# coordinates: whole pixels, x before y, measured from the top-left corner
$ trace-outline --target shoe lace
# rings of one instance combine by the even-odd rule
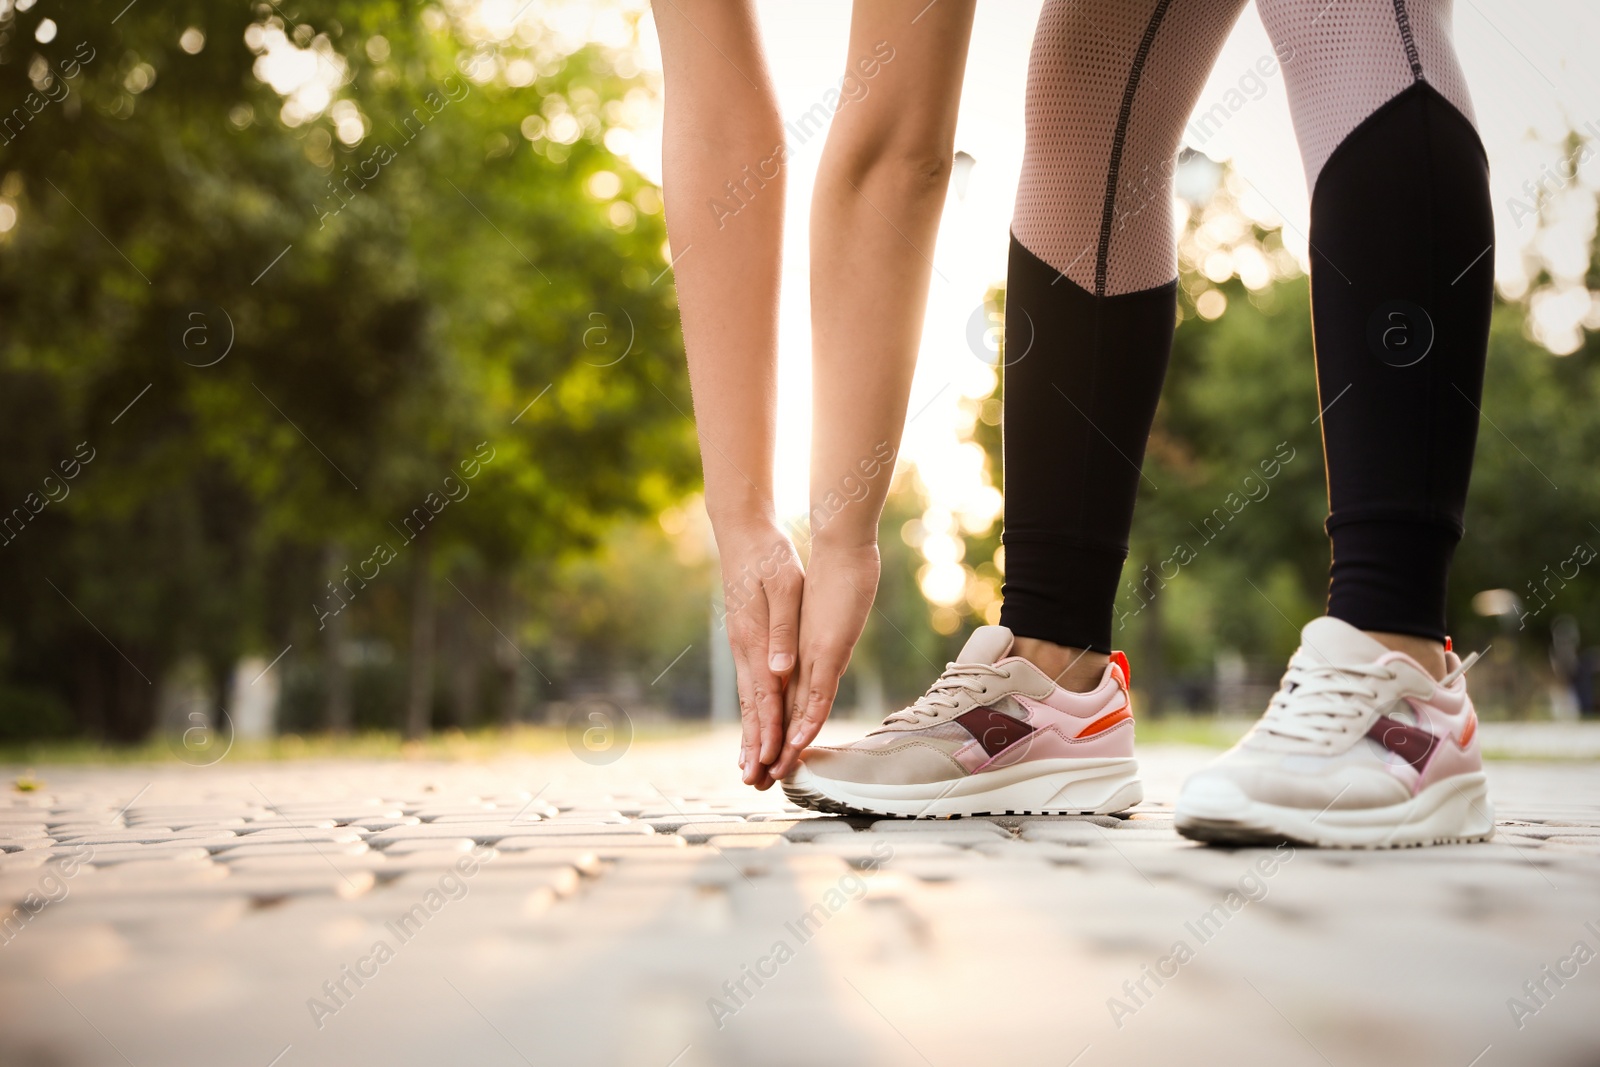
[[[921,698],[909,706],[889,714],[883,721],[884,725],[896,722],[919,722],[923,717],[936,718],[960,706],[962,695],[976,695],[982,692],[983,679],[987,677],[1007,677],[1005,672],[987,664],[948,662],[944,671]]]
[[[1349,732],[1351,722],[1362,720],[1372,713],[1380,696],[1375,680],[1393,681],[1397,675],[1390,667],[1380,664],[1332,666],[1298,651],[1291,660],[1279,686],[1256,729],[1277,737],[1326,747]]]

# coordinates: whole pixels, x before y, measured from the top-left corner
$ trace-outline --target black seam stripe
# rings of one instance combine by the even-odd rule
[[[1131,66],[1121,102],[1108,165],[1106,189],[1104,198],[1095,272],[1095,296],[1105,295],[1109,248],[1121,159],[1134,98],[1147,57],[1160,24],[1171,0],[1159,0],[1149,20]],[[1397,6],[1402,0],[1395,0]]]
[[[1404,0],[1392,0],[1398,28],[1401,34],[1407,58],[1415,81],[1423,81],[1424,77],[1419,52],[1416,45]]]

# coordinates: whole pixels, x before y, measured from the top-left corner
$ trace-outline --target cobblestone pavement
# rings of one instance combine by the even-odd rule
[[[733,738],[723,735],[638,745],[612,765],[594,768],[569,755],[470,763],[375,762],[41,769],[41,791],[0,795],[0,1064],[291,1067],[316,1064],[883,1065],[1236,1063],[1241,1064],[1594,1065],[1600,1056],[1600,820],[1600,763],[1498,762],[1490,770],[1501,825],[1493,843],[1384,853],[1206,849],[1175,836],[1169,810],[1181,776],[1209,756],[1203,749],[1152,746],[1141,753],[1150,800],[1128,818],[1001,818],[932,822],[845,820],[799,812],[732,779]]]

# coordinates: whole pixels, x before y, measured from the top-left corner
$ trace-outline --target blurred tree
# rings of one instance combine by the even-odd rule
[[[543,24],[537,6],[512,26],[484,26],[474,11],[335,0],[295,8],[190,0],[149,10],[112,3],[0,7],[0,115],[8,115],[0,174],[0,502],[12,519],[0,557],[0,709],[0,719],[80,727],[125,740],[148,732],[163,670],[186,652],[205,657],[219,704],[230,666],[244,650],[313,655],[327,623],[413,650],[412,732],[431,721],[434,581],[446,572],[478,575],[502,621],[515,615],[513,588],[536,589],[553,556],[593,546],[614,516],[658,510],[694,484],[694,446],[671,288],[665,281],[659,195],[605,144],[641,85],[624,51],[568,39]],[[339,664],[346,648],[324,642],[331,725],[345,722],[350,704]],[[410,586],[410,611],[397,613],[387,589]]]

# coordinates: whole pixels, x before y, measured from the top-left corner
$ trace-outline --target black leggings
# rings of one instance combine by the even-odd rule
[[[1259,0],[1276,53],[1254,67],[1258,79],[1284,76],[1311,189],[1311,286],[1316,360],[1329,487],[1332,560],[1328,613],[1360,628],[1444,639],[1447,572],[1461,526],[1475,442],[1492,297],[1493,238],[1486,161],[1449,36],[1447,0]],[[1005,370],[1006,586],[1001,622],[1020,635],[1103,652],[1112,648],[1112,619],[1144,453],[1169,357],[1176,307],[1176,270],[1169,205],[1178,141],[1242,0],[1048,0],[1035,39],[1028,86],[1028,143],[1013,230],[1007,293],[1007,366]]]

